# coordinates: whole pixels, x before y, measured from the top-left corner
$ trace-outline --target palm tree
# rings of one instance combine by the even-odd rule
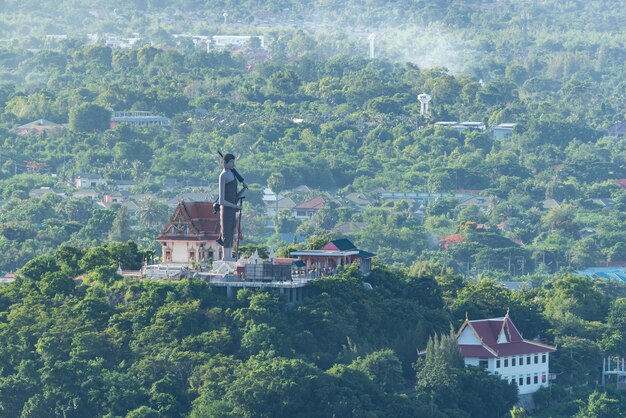
[[[137,211],[137,216],[140,223],[144,226],[149,228],[153,228],[161,226],[166,222],[169,214],[169,209],[166,204],[151,196],[147,196],[139,200],[139,207]]]
[[[279,194],[283,189],[285,185],[285,181],[284,176],[280,173],[273,173],[268,179],[268,186],[275,195],[276,208],[275,212],[276,222],[278,221],[278,198]]]

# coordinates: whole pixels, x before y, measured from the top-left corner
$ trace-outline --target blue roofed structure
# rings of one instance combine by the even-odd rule
[[[580,271],[576,271],[576,274],[587,277],[592,278],[604,279],[609,280],[617,280],[626,281],[626,267],[592,267]]]

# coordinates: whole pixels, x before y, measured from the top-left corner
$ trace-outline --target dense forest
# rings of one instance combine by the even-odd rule
[[[577,277],[575,270],[626,263],[626,142],[609,128],[626,120],[625,8],[600,2],[558,1],[527,2],[464,0],[368,2],[219,1],[47,2],[0,0],[0,272],[17,272],[16,282],[0,287],[0,416],[215,417],[342,416],[519,417],[529,413],[514,408],[518,389],[478,370],[459,367],[450,331],[469,318],[501,317],[508,309],[523,334],[559,346],[550,370],[558,376],[551,389],[536,394],[534,416],[614,417],[624,414],[621,394],[597,385],[603,357],[624,355],[626,287],[621,283]],[[133,269],[160,254],[154,239],[171,214],[171,202],[185,192],[212,194],[219,171],[218,150],[237,154],[237,167],[251,185],[244,211],[245,242],[264,250],[270,245],[286,257],[292,248],[315,248],[338,236],[340,224],[360,225],[349,236],[359,247],[377,254],[378,263],[364,288],[356,270],[313,283],[310,297],[295,308],[271,293],[240,292],[233,301],[201,281],[141,282],[116,276],[117,267]],[[298,202],[321,195],[328,204],[308,221],[296,221],[287,211],[276,214],[269,229],[262,189],[267,187]],[[110,126],[113,111],[147,111],[169,118],[170,128]],[[130,184],[137,212],[131,216],[127,204],[96,204],[102,196],[115,194],[123,181]],[[93,172],[104,179],[93,200],[76,192],[74,177]],[[215,35],[254,35],[246,44],[224,49],[203,39]],[[17,127],[43,119],[63,128],[22,135]],[[452,129],[435,122],[482,122],[487,129]],[[501,123],[516,124],[509,138],[496,138],[490,129]],[[386,198],[384,192],[437,195],[437,199]],[[522,280],[528,286],[513,292],[496,283],[501,280]],[[431,94],[430,114],[421,114],[417,94]],[[363,208],[347,202],[351,192],[369,200]],[[368,34],[375,33],[375,58],[368,58]],[[133,38],[132,48],[120,47],[112,41]],[[293,191],[304,184],[309,188],[304,194]],[[430,353],[418,360],[417,349]]]
[[[25,265],[12,285],[0,287],[0,416],[215,417],[334,417],[506,417],[517,398],[517,387],[478,369],[460,367],[450,326],[458,327],[464,318],[501,317],[508,308],[523,334],[556,342],[558,350],[551,362],[551,371],[558,375],[557,383],[534,394],[540,416],[615,417],[624,414],[622,394],[603,388],[594,391],[603,355],[624,355],[626,288],[622,283],[595,281],[571,275],[557,275],[537,288],[513,292],[487,279],[471,282],[433,265],[419,263],[404,272],[378,267],[367,279],[373,289],[363,287],[357,268],[314,282],[304,303],[290,308],[276,293],[241,291],[232,300],[200,280],[161,282],[123,279],[115,273],[117,263],[139,264],[143,255],[133,244],[111,244],[86,250],[64,246],[50,256],[38,256]],[[418,360],[417,349],[427,349],[427,359]],[[527,416],[519,409],[511,416]]]

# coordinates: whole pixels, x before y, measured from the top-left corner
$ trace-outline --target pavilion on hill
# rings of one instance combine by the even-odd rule
[[[304,263],[307,274],[319,277],[319,276],[335,274],[337,270],[351,264],[359,260],[361,273],[365,276],[371,272],[371,260],[376,254],[370,253],[366,251],[360,250],[349,240],[345,238],[331,241],[324,246],[321,250],[310,250],[292,251],[291,255],[296,257]]]

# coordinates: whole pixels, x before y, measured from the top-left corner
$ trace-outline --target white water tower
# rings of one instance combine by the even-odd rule
[[[420,103],[420,114],[421,116],[425,116],[429,115],[429,102],[431,101],[432,97],[425,93],[423,93],[417,96],[418,100]]]
[[[369,58],[372,59],[374,58],[374,43],[376,36],[374,33],[372,33],[368,36],[369,44]]]

